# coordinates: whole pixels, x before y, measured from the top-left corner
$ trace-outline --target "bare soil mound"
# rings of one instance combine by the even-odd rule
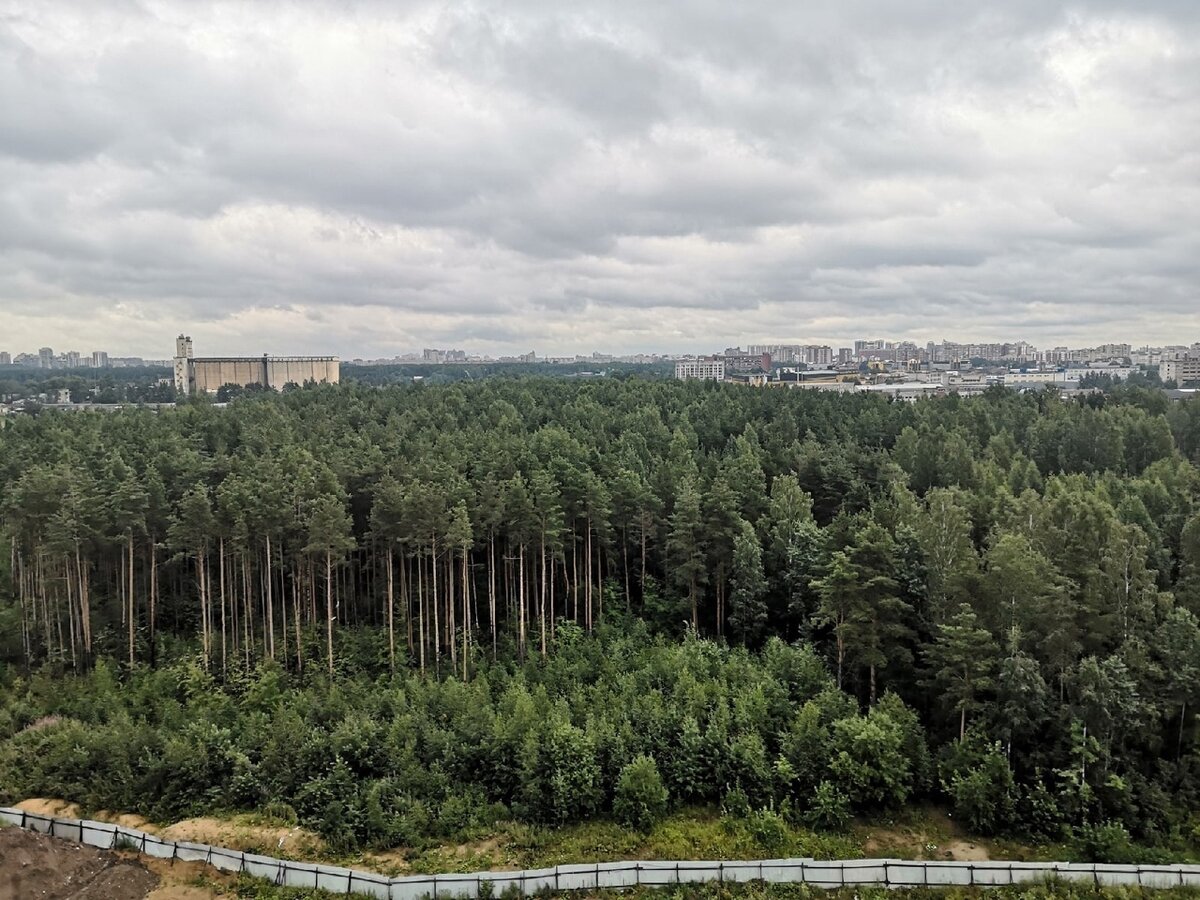
[[[44,798],[30,798],[15,804],[16,808],[32,814],[49,817],[70,818],[81,818],[81,812],[78,805],[63,800]]]
[[[177,822],[159,830],[160,836],[168,840],[201,843],[233,850],[259,853],[276,857],[299,859],[318,858],[324,854],[326,847],[319,836],[300,827],[262,824],[238,817],[228,820],[206,817],[198,817]]]
[[[123,859],[113,853],[14,828],[0,828],[0,900],[22,900],[33,897],[49,900],[142,900],[158,885],[158,878],[138,863]]]

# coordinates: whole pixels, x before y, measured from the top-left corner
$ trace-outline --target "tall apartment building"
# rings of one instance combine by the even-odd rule
[[[802,348],[802,357],[798,361],[815,368],[826,368],[832,365],[834,360],[834,351],[828,345],[807,345]]]
[[[54,367],[54,354],[52,348],[44,347],[39,349],[38,354],[39,368],[44,369],[50,369]]]
[[[109,364],[108,353],[104,351],[93,351],[92,356],[92,368],[108,368]]]
[[[1200,384],[1200,350],[1190,350],[1184,353],[1176,353],[1169,356],[1164,356],[1159,365],[1159,375],[1164,382],[1173,381],[1179,386],[1195,382]]]
[[[682,380],[707,380],[720,381],[724,380],[726,373],[726,364],[725,357],[703,357],[699,358],[688,358],[677,360],[675,364],[675,378]]]
[[[10,352],[0,352],[0,366],[8,366],[12,365],[12,358]]]
[[[736,373],[771,372],[772,360],[770,353],[744,353],[738,348],[727,348],[724,355],[725,368],[727,373]]]
[[[82,361],[81,354],[77,351],[68,351],[66,354],[66,366],[73,369],[81,367]]]

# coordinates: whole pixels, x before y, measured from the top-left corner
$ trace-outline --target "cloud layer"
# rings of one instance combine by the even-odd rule
[[[1189,0],[1078,3],[851,0],[836,4],[592,1],[254,3],[0,0],[0,350],[53,344],[166,357],[178,330],[194,334],[198,353],[314,351],[373,357],[426,346],[460,346],[480,352],[701,349],[762,340],[841,342],[859,335],[1033,340],[1042,344],[1200,340],[1200,6]]]

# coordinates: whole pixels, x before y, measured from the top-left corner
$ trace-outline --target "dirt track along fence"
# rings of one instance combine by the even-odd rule
[[[142,831],[96,821],[40,816],[17,809],[0,808],[0,822],[102,849],[130,849],[154,858],[206,863],[221,871],[247,874],[282,886],[323,889],[336,894],[356,894],[388,900],[499,897],[504,894],[532,895],[544,891],[560,892],[671,886],[682,883],[737,882],[803,883],[826,888],[866,885],[893,887],[1005,886],[1043,881],[1054,878],[1108,886],[1200,887],[1200,865],[1148,866],[1080,863],[907,861],[887,859],[819,861],[808,858],[746,861],[633,861],[561,866],[523,871],[410,876],[393,878],[344,868],[283,860],[196,843],[168,841]]]

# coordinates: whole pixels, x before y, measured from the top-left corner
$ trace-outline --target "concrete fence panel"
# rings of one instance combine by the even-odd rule
[[[907,861],[886,859],[820,861],[809,858],[744,861],[628,861],[556,867],[523,871],[410,876],[395,878],[340,867],[290,861],[196,843],[169,841],[142,831],[89,820],[53,818],[0,807],[0,822],[102,849],[127,847],[153,858],[201,862],[225,872],[247,874],[279,885],[302,888],[321,888],[338,895],[356,895],[387,900],[477,900],[485,894],[497,898],[509,891],[527,897],[543,892],[587,891],[711,882],[805,883],[824,888],[863,885],[884,885],[889,887],[996,886],[1033,883],[1053,878],[1107,886],[1200,887],[1200,865],[1149,866],[1073,863]]]

